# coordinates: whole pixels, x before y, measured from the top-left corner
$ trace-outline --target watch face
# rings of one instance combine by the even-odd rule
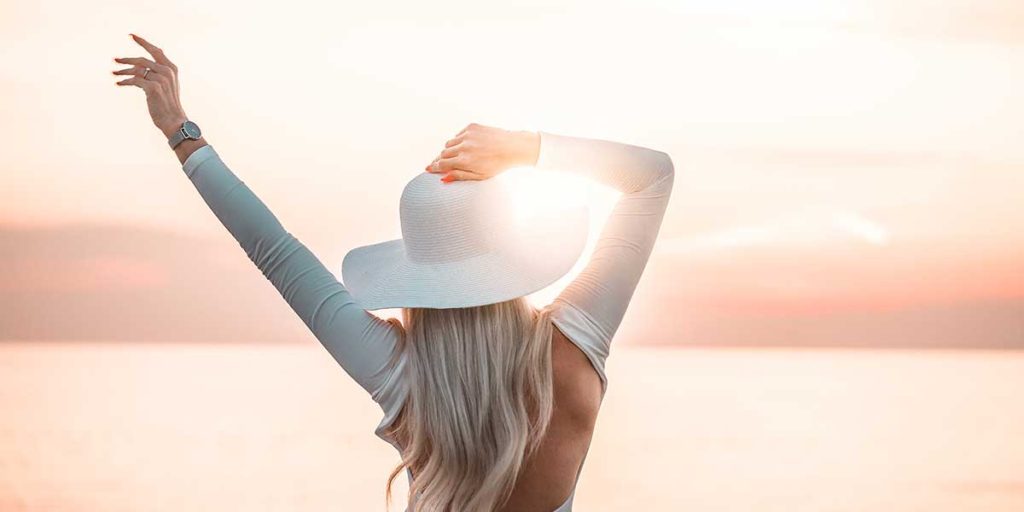
[[[198,139],[201,135],[201,131],[198,125],[191,121],[187,121],[183,123],[182,129],[186,136],[190,139]]]

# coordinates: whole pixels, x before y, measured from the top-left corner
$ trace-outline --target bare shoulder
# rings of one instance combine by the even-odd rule
[[[585,354],[555,326],[552,331],[552,362],[555,409],[555,414],[580,429],[592,430],[602,402],[602,386],[600,378]]]

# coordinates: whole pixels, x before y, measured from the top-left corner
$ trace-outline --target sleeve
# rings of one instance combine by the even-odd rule
[[[396,372],[395,357],[401,334],[398,327],[367,312],[356,303],[342,284],[308,249],[286,230],[263,203],[225,164],[211,146],[207,145],[195,151],[183,164],[183,170],[215,215],[244,249],[248,257],[262,272],[342,368],[386,410],[394,409],[394,404],[387,403],[397,397],[393,377]]]
[[[654,246],[670,197],[674,180],[674,164],[666,153],[646,148],[608,141],[557,135],[541,132],[539,153],[536,168],[559,170],[583,175],[622,192],[601,233],[589,262],[574,281],[569,284],[553,303],[552,322],[584,352],[596,370],[605,389],[607,385],[604,363],[608,356],[612,339],[622,320]]]

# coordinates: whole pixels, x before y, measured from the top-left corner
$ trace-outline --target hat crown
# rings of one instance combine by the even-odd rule
[[[587,233],[586,209],[560,211],[555,215],[527,219],[519,214],[533,188],[521,186],[508,174],[485,180],[442,183],[436,174],[423,173],[412,178],[403,191],[400,203],[400,213],[403,238],[355,248],[347,253],[341,267],[344,283],[355,300],[368,310],[388,308],[463,308],[495,303],[530,294],[554,282],[571,269],[585,245]]]
[[[424,172],[409,182],[404,189],[400,202],[400,214],[402,234],[409,260],[420,263],[440,263],[463,260],[492,251],[511,227],[511,202],[507,189],[497,180],[441,182],[438,175]]]

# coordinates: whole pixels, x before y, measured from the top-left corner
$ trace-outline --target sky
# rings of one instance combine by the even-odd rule
[[[468,2],[259,3],[235,1],[124,2],[0,2],[0,148],[0,237],[5,313],[0,316],[0,339],[78,336],[84,317],[98,326],[89,336],[135,335],[113,306],[92,312],[93,303],[138,305],[138,295],[163,297],[136,317],[153,320],[156,311],[188,310],[196,295],[182,283],[205,271],[207,288],[259,287],[220,227],[180,171],[178,163],[146,115],[141,91],[114,87],[112,57],[142,55],[127,34],[138,33],[163,48],[179,66],[184,108],[227,162],[295,234],[336,270],[348,248],[399,236],[397,202],[403,184],[435,156],[445,140],[470,122],[616,140],[660,149],[672,155],[678,175],[661,237],[624,329],[632,339],[661,343],[765,343],[1003,345],[1024,341],[1024,129],[1024,4],[1010,0],[806,1]],[[164,335],[191,338],[230,336],[231,327],[210,321],[198,330]],[[62,324],[45,305],[58,302],[80,313]],[[615,195],[598,190],[592,195],[595,212],[605,211]],[[219,255],[200,272],[189,261],[196,252]],[[294,321],[282,319],[282,332],[294,332]],[[143,248],[162,241],[165,254]],[[281,308],[270,296],[259,308]]]

